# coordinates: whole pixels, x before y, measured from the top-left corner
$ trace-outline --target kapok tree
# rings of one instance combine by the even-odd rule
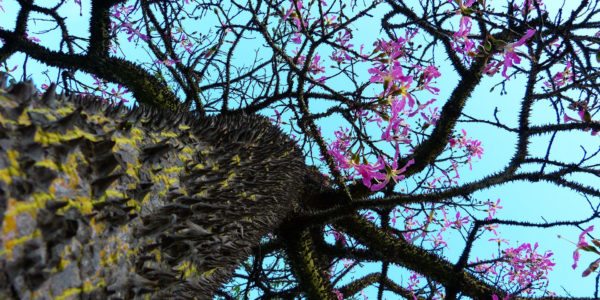
[[[592,238],[593,222],[598,216],[598,131],[598,23],[598,1],[583,0],[576,3],[545,3],[541,0],[493,1],[489,0],[357,1],[314,0],[258,1],[183,0],[179,1],[19,1],[3,1],[0,59],[8,75],[43,83],[44,90],[54,81],[65,95],[96,95],[113,102],[135,101],[156,114],[137,112],[138,120],[114,128],[143,127],[148,117],[159,119],[149,125],[154,139],[181,114],[198,121],[195,138],[220,145],[231,138],[241,147],[228,154],[227,146],[210,155],[231,160],[259,146],[266,148],[283,140],[237,139],[236,130],[251,137],[254,129],[277,135],[272,129],[240,125],[252,115],[264,115],[296,141],[306,166],[291,158],[288,167],[278,162],[269,168],[245,169],[245,182],[226,176],[232,169],[207,169],[198,177],[212,193],[213,206],[203,204],[202,210],[173,206],[177,197],[158,194],[158,213],[149,216],[159,243],[136,248],[132,257],[154,261],[158,267],[136,266],[129,277],[113,270],[110,279],[128,278],[129,285],[113,285],[81,277],[81,288],[56,288],[56,296],[66,298],[76,295],[132,297],[147,294],[205,298],[277,298],[350,299],[369,286],[375,297],[504,299],[554,296],[548,288],[553,263],[552,243],[536,243],[535,238],[516,244],[499,232],[508,227],[534,232],[555,228],[578,229],[580,239],[572,246],[575,269],[582,251],[599,254],[600,242]],[[528,211],[499,218],[498,211],[512,202],[501,195],[484,197],[486,191],[520,182],[551,184],[584,199],[572,205],[586,216],[561,218],[560,210],[549,214],[554,221],[531,222]],[[236,252],[219,233],[227,226],[229,213],[257,186],[272,186],[277,204],[250,200],[243,207],[268,215],[269,222],[248,217],[232,235],[243,240]],[[13,235],[7,219],[21,215],[4,191],[0,203],[4,213],[1,265],[11,261],[6,247],[28,242],[27,237]],[[478,172],[478,161],[488,153],[501,136],[508,136],[510,155],[489,173]],[[2,292],[9,296],[35,289],[3,269],[3,278],[11,279]],[[205,218],[211,214],[222,217],[212,232],[191,236],[177,230],[202,232]],[[22,164],[8,146],[1,147],[6,173]],[[595,275],[600,261],[586,255],[583,276]],[[236,186],[231,198],[219,196],[217,184]],[[95,155],[114,150],[109,144],[86,146]],[[70,261],[67,255],[62,262],[51,262],[56,269],[40,267],[45,272],[59,272]],[[227,261],[218,272],[203,265],[209,255],[211,261]],[[31,72],[32,61],[48,67],[49,72]],[[22,84],[7,99],[30,94]],[[48,288],[62,279],[41,274]],[[178,216],[192,216],[183,223],[168,217],[175,209]],[[194,180],[186,168],[172,176]],[[162,163],[160,147],[147,149]],[[13,264],[13,271],[23,273],[28,264]],[[225,137],[214,137],[205,129],[212,126]],[[487,245],[496,250],[484,254],[474,249]],[[206,235],[218,251],[207,253]],[[517,97],[506,113],[497,108]],[[566,140],[572,150],[566,156],[560,154]],[[127,240],[143,239],[133,231],[127,231]],[[93,223],[99,221],[96,214],[80,216]],[[59,233],[70,225],[66,221],[56,225]],[[208,180],[211,176],[225,180],[228,185]],[[246,241],[243,232],[250,229],[254,237]],[[176,140],[182,148],[193,140]],[[127,115],[118,109],[115,122]],[[176,236],[179,248],[168,247]],[[281,159],[281,148],[270,154]],[[9,188],[13,179],[1,178]],[[288,201],[284,210],[279,199]]]

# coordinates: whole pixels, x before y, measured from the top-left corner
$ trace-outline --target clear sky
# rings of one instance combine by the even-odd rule
[[[493,200],[501,198],[503,207],[496,216],[501,219],[512,219],[538,222],[581,219],[586,217],[589,212],[586,200],[580,195],[543,182],[533,183],[510,183],[509,184],[480,192],[475,195],[478,200]],[[574,296],[592,296],[595,276],[581,278],[581,265],[575,272],[571,268],[574,246],[564,239],[559,239],[556,235],[561,235],[575,242],[580,231],[571,228],[561,227],[546,229],[500,227],[501,235],[511,241],[510,246],[515,247],[524,242],[539,242],[541,251],[552,250],[556,264],[552,273],[549,289],[563,295],[567,292]],[[472,173],[465,169],[461,173],[461,183],[468,182],[502,169],[512,156],[515,148],[516,136],[486,125],[467,123],[459,123],[459,128],[467,131],[470,136],[481,140],[485,151],[482,159],[474,163]],[[523,96],[523,76],[510,80],[506,87],[507,95],[501,95],[498,87],[492,93],[489,89],[501,79],[497,77],[486,81],[478,87],[466,106],[465,114],[491,120],[496,107],[499,111],[498,117],[510,125],[516,124],[520,101]],[[590,137],[589,133],[570,133],[558,135],[551,153],[552,158],[573,162],[578,160],[583,152],[578,145],[586,145],[588,151],[598,149],[600,139]],[[67,24],[72,33],[83,37],[87,36],[89,1],[83,1],[83,13],[80,17],[79,7],[73,4],[64,6],[63,15],[68,16]],[[354,44],[371,45],[374,39],[378,37],[380,26],[379,22],[365,22],[354,28]],[[5,12],[0,19],[0,27],[13,29],[17,6],[15,0],[0,0]],[[441,91],[437,105],[442,107],[446,96],[456,87],[457,82],[456,77],[446,76],[436,82]],[[477,243],[472,257],[489,258],[491,253],[497,252],[497,245],[482,241]],[[540,103],[539,113],[534,114],[534,123],[541,124],[554,122],[555,118],[551,111],[542,107],[546,103]],[[455,261],[462,248],[462,239],[455,237],[450,240],[446,254],[450,261]],[[549,136],[534,139],[531,148],[533,153],[543,156]],[[320,124],[325,135],[332,138],[332,132],[340,126],[334,118]],[[15,55],[8,62],[7,67],[20,66],[14,74],[22,74],[23,55]],[[38,74],[48,69],[30,60],[27,65],[28,74]],[[551,15],[562,5],[561,1],[546,0],[546,6]],[[137,52],[134,47],[128,47],[128,59],[146,59],[145,54]],[[32,36],[36,36],[34,32],[46,25],[41,20],[30,25]],[[57,40],[49,36],[41,40],[52,48],[56,48]],[[583,266],[595,259],[591,254],[584,253],[580,262]],[[34,75],[33,77],[38,85],[49,82],[44,76]],[[589,182],[589,178],[580,177],[576,179],[593,185],[600,186],[599,182]],[[363,272],[380,270],[375,266],[365,265]],[[568,10],[580,1],[567,1],[565,8]],[[367,296],[376,294],[376,289],[370,288],[365,291]],[[403,277],[406,283],[406,273],[396,270],[398,278]],[[51,81],[57,80],[56,74],[50,73]],[[444,74],[451,72],[449,68],[442,68]],[[246,47],[253,47],[251,40]],[[592,223],[600,228],[600,222]],[[240,58],[237,62],[243,62],[244,58]],[[319,107],[314,109],[322,109],[327,106]]]

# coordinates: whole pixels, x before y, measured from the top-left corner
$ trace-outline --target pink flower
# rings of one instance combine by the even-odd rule
[[[133,28],[132,24],[128,22],[124,22],[121,26],[121,27],[125,28],[125,31],[128,36],[128,41],[130,42],[136,37],[141,39],[145,41],[149,41],[149,37],[141,32],[139,29]]]
[[[488,203],[488,219],[490,219],[496,214],[497,210],[503,208],[503,207],[499,205],[499,204],[501,200],[499,199],[497,199],[495,203],[490,201]]]
[[[318,74],[320,73],[325,72],[325,67],[321,65],[320,64],[320,58],[321,58],[319,54],[316,54],[313,59],[309,67],[309,72],[313,74]]]
[[[397,157],[395,157],[393,162],[390,167],[386,162],[385,167],[386,174],[378,173],[374,174],[373,178],[378,182],[370,187],[371,191],[378,191],[382,189],[389,183],[390,179],[394,180],[396,182],[400,181],[404,179],[403,173],[405,172],[408,167],[414,164],[414,159],[409,161],[408,161],[406,165],[399,169],[397,163]]]
[[[341,233],[335,230],[333,230],[332,233],[336,242],[338,242],[345,246],[347,244],[346,237]]]
[[[573,253],[573,261],[574,261],[571,268],[576,269],[580,257],[579,250],[583,248],[588,247],[589,245],[585,240],[586,235],[593,231],[594,227],[593,225],[587,228],[580,233],[578,241],[576,250]]]
[[[384,161],[383,157],[379,157],[376,163],[374,164],[365,163],[354,166],[357,173],[362,176],[362,181],[365,186],[370,188],[373,191],[378,191],[384,188],[389,182],[391,180],[398,182],[404,179],[403,173],[405,172],[408,167],[414,164],[414,160],[408,161],[406,165],[401,168],[398,168],[399,148],[397,145],[396,152],[391,165]]]
[[[585,236],[591,232],[594,228],[593,224],[592,226],[590,226],[586,229],[580,233],[577,246],[580,247],[585,247],[590,245],[585,241]]]
[[[509,68],[516,64],[520,64],[521,60],[515,50],[516,48],[525,44],[537,31],[533,29],[529,29],[523,37],[514,43],[507,44],[504,48],[504,55],[503,68],[502,75],[508,79],[508,75],[506,73]]]
[[[476,157],[480,159],[484,151],[480,141],[474,139],[470,139],[466,137],[467,134],[465,130],[462,130],[462,136],[455,138],[450,138],[449,143],[450,147],[455,148],[453,147],[463,148],[466,150],[468,157],[468,162],[471,168],[471,162],[473,157]]]
[[[472,26],[472,21],[470,15],[473,11],[469,8],[475,3],[475,0],[467,0],[465,3],[461,0],[457,0],[460,9],[456,10],[456,14],[460,14],[461,18],[459,23],[459,27],[458,31],[453,34],[453,48],[458,52],[466,55],[470,55],[475,47],[475,43],[467,36],[470,34]]]
[[[419,86],[423,89],[430,91],[433,94],[437,95],[439,91],[439,88],[431,87],[430,84],[433,79],[438,78],[442,75],[441,74],[438,69],[434,66],[430,65],[423,69],[422,72],[419,82]],[[419,68],[420,70],[420,67],[416,67]]]
[[[459,30],[452,35],[457,39],[462,38],[467,38],[467,37],[471,30],[472,26],[471,18],[468,16],[462,15],[460,21],[459,26]]]
[[[111,90],[111,96],[117,99],[118,99],[119,102],[126,102],[130,101],[123,97],[125,96],[124,95],[130,92],[126,89],[120,84],[118,84],[116,91],[113,87]]]
[[[391,105],[391,114],[390,118],[388,122],[389,123],[385,130],[382,134],[382,139],[388,141],[395,140],[401,142],[410,142],[407,137],[408,135],[408,125],[404,121],[404,119],[400,118],[400,114],[403,110],[405,106],[406,101],[403,99],[393,99]],[[400,128],[400,127],[402,127],[402,132]]]
[[[356,172],[362,177],[362,181],[365,186],[370,188],[372,185],[372,180],[377,177],[382,166],[381,165],[379,159],[376,164],[372,165],[367,163],[368,164],[364,164],[356,165],[355,168]]]
[[[441,246],[448,246],[447,242],[445,241],[443,236],[442,236],[441,232],[437,232],[439,233],[429,240],[432,242],[433,242],[433,246],[436,248],[440,247]]]
[[[301,44],[302,42],[302,34],[298,32],[294,33],[292,38],[291,39],[292,42],[296,44]]]
[[[354,165],[359,163],[348,159],[346,155],[349,150],[351,137],[350,137],[348,129],[341,129],[334,132],[336,139],[333,143],[329,145],[328,154],[331,155],[338,168],[345,169],[349,169]]]
[[[290,7],[283,17],[283,20],[286,20],[289,16],[293,14],[293,18],[298,18],[298,13],[301,12],[303,6],[303,2],[300,0],[290,0],[291,4],[290,3]]]
[[[26,39],[32,42],[37,43],[41,42],[42,41],[38,38],[33,36],[28,35],[30,34],[25,34]]]
[[[461,217],[460,211],[457,211],[455,216],[455,220],[451,222],[447,220],[446,219],[445,226],[446,227],[452,227],[459,230],[461,229],[463,225],[465,225],[469,223],[469,216]]]
[[[162,64],[168,67],[170,67],[176,64],[177,63],[181,61],[179,60],[177,60],[169,59],[168,58],[164,60],[155,60],[155,63],[160,64]]]
[[[559,72],[553,76],[551,81],[546,81],[544,84],[545,86],[550,88],[555,87],[561,87],[565,85],[569,82],[572,82],[574,78],[574,74],[572,72],[572,65],[570,61],[568,61],[565,68],[562,72]]]
[[[545,10],[543,6],[544,6],[543,0],[525,0],[522,5],[513,4],[514,9],[519,11],[522,15],[526,15],[528,13],[536,10],[536,5],[540,8],[541,12],[544,12]]]
[[[497,237],[493,237],[495,238],[491,238],[487,241],[490,241],[497,242],[500,247],[501,242],[502,243],[504,243],[508,245],[508,240],[507,240],[503,238]]]
[[[437,122],[440,116],[440,115],[438,111],[438,107],[436,107],[432,110],[433,109],[429,108],[429,114],[426,114],[422,112],[421,115],[423,118],[427,126],[436,125]]]
[[[135,6],[131,5],[126,6],[122,4],[120,5],[114,6],[111,10],[111,16],[117,18],[121,18],[121,14],[123,14],[125,18],[126,17],[131,13],[134,7]]]

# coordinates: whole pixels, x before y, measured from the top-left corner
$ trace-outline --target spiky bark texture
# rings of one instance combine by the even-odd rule
[[[307,173],[301,153],[290,140],[263,118],[255,116],[205,117],[200,119],[192,114],[163,112],[143,107],[131,109],[107,104],[92,98],[61,98],[50,91],[40,98],[31,84],[21,83],[9,88],[0,82],[0,298],[32,299],[181,298],[209,299],[261,237],[278,226],[282,219],[296,208],[303,191],[303,177]]]

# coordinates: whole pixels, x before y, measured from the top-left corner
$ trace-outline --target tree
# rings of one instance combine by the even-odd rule
[[[573,256],[575,269],[581,251],[600,253],[589,223],[597,218],[600,189],[586,180],[599,178],[597,139],[600,123],[593,118],[598,112],[598,2],[582,0],[571,9],[555,7],[537,0],[499,2],[482,0],[372,1],[297,0],[285,1],[148,1],[92,0],[87,35],[73,34],[63,10],[73,3],[19,0],[13,11],[15,26],[0,29],[0,59],[7,71],[16,72],[10,58],[23,53],[21,73],[25,80],[30,58],[53,68],[50,76],[64,93],[80,98],[71,109],[65,101],[27,102],[33,91],[24,83],[2,96],[19,109],[17,114],[4,106],[2,126],[10,143],[1,144],[4,163],[3,235],[33,225],[61,242],[45,242],[43,255],[22,236],[14,236],[22,242],[18,264],[8,256],[5,239],[0,263],[9,284],[1,287],[3,294],[13,298],[41,287],[64,298],[74,295],[131,297],[146,294],[209,298],[214,294],[225,299],[238,297],[336,299],[352,297],[368,286],[376,286],[378,299],[388,293],[407,298],[480,299],[553,296],[547,289],[552,253],[528,242],[510,248],[496,231],[499,226],[518,226],[528,230],[558,227],[581,228]],[[31,197],[23,203],[38,203],[26,187],[44,183],[16,184],[10,177],[28,164],[16,154],[31,151],[21,137],[31,124],[41,132],[80,130],[97,135],[77,134],[77,145],[60,138],[36,141],[43,147],[72,148],[86,158],[90,176],[81,177],[94,197],[108,197],[86,214],[59,207],[53,217],[8,227],[7,215],[20,215],[11,197]],[[549,183],[587,198],[589,205],[586,218],[531,223],[522,216],[496,218],[501,201],[480,199],[479,192],[520,181]],[[185,192],[167,188],[148,204],[143,202],[143,186],[155,188],[160,180],[140,181],[127,197],[111,199],[107,190],[114,182],[123,192],[127,187],[129,166],[114,152],[115,142],[99,132],[142,131],[134,156],[150,163],[137,167],[136,172],[158,173],[174,169],[173,182],[205,182],[212,202],[191,197]],[[77,228],[90,227],[109,215],[116,223],[100,230],[104,236],[90,239],[115,253],[122,250],[113,239],[122,239],[136,248],[102,269],[109,282],[93,281],[81,272],[77,280],[53,275],[70,263],[100,265],[92,251],[83,254],[59,253],[78,236]],[[462,180],[483,153],[482,143],[462,128],[466,123],[490,127],[489,132],[514,134],[514,152],[500,169],[470,181]],[[503,94],[519,92],[518,114],[513,122],[496,109],[490,118],[465,112],[475,90],[483,86]],[[588,139],[581,155],[573,153],[566,159],[554,154],[558,141],[584,136]],[[102,104],[85,95],[97,95],[116,103],[135,100],[145,106],[129,112],[113,103]],[[475,247],[490,242],[498,245],[496,254],[482,260],[472,258]],[[462,250],[453,261],[443,251],[451,235],[461,238]],[[354,279],[349,273],[363,262],[378,262],[379,270]],[[202,154],[190,159],[190,168],[170,155],[187,146]],[[302,154],[293,154],[295,148],[271,126],[278,126],[295,140]],[[92,123],[107,110],[109,128],[99,131]],[[43,46],[40,41],[54,32],[59,32],[53,46]],[[43,150],[49,161],[60,161],[59,150]],[[116,161],[121,165],[121,175],[102,167]],[[584,271],[585,277],[596,272],[599,262],[594,260]],[[53,99],[54,86],[46,85],[45,99]],[[218,162],[223,168],[204,169],[205,162]],[[250,115],[270,115],[273,125]],[[257,193],[273,201],[246,199]],[[193,136],[184,138],[187,126],[193,128]],[[374,44],[353,45],[372,37]],[[91,4],[74,1],[82,10]],[[60,176],[76,176],[60,168]],[[191,172],[199,163],[204,173]],[[341,127],[328,135],[332,123]],[[397,272],[411,278],[399,281]],[[71,114],[60,115],[64,105]],[[550,137],[542,144],[537,137]],[[42,105],[42,120],[36,105]]]

